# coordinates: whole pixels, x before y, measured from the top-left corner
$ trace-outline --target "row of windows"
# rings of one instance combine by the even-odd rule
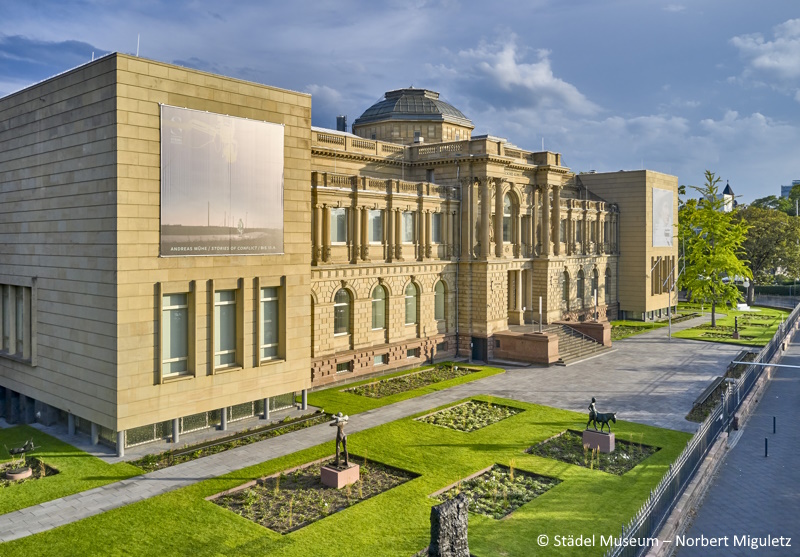
[[[585,275],[582,269],[578,271],[576,280],[577,298],[582,301],[585,296]],[[563,302],[570,302],[570,277],[569,273],[566,269],[563,274]],[[594,296],[596,292],[599,297],[599,274],[596,268],[592,270],[591,281],[591,295]],[[610,268],[606,268],[605,275],[605,282],[604,286],[606,302],[610,301],[610,287],[611,273]]]
[[[334,300],[334,335],[352,333],[350,319],[352,304],[352,297],[346,289],[342,288],[335,293]],[[387,329],[388,303],[388,296],[384,286],[378,285],[373,289],[371,297],[372,313],[372,330]],[[415,325],[419,323],[418,305],[419,291],[417,286],[413,283],[409,283],[404,292],[405,312],[405,325]],[[440,321],[445,319],[445,300],[446,290],[443,281],[438,281],[434,288],[434,319]]]
[[[31,331],[32,315],[31,311],[32,307],[31,299],[32,291],[30,287],[1,284],[0,289],[0,353],[28,360],[31,359],[31,350],[32,344]]]
[[[185,374],[190,372],[190,309],[191,295],[187,293],[163,294],[162,301],[162,342],[161,347],[162,373],[163,377]],[[214,302],[213,317],[213,340],[214,370],[240,366],[242,361],[238,340],[243,332],[238,330],[238,318],[239,290],[215,290],[213,298]],[[259,357],[261,361],[279,358],[280,317],[279,312],[279,289],[275,287],[260,288],[259,302],[261,325],[259,344]]]
[[[330,236],[332,244],[343,244],[349,240],[347,215],[350,209],[344,208],[330,208]],[[371,243],[379,243],[383,242],[384,210],[367,210],[367,241]],[[417,213],[410,211],[401,212],[400,226],[401,230],[401,239],[403,243],[413,243],[417,241]],[[431,242],[436,243],[443,243],[443,213],[432,213],[431,218]],[[389,239],[390,243],[394,239]]]

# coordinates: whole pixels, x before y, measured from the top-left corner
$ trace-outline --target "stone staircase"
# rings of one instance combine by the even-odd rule
[[[611,346],[605,346],[590,338],[585,336],[566,325],[552,324],[544,327],[542,331],[557,334],[559,342],[558,346],[559,350],[559,359],[554,365],[565,366],[612,350]]]

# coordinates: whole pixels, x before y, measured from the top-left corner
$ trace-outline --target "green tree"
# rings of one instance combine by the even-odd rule
[[[720,303],[725,304],[735,304],[741,296],[733,281],[734,276],[752,277],[751,271],[738,256],[743,254],[742,244],[744,243],[748,226],[746,222],[734,219],[734,214],[723,212],[724,201],[719,193],[717,184],[722,180],[709,170],[705,172],[706,183],[700,187],[691,186],[703,196],[698,200],[691,200],[685,204],[679,220],[679,239],[684,245],[684,269],[680,279],[681,288],[688,290],[693,301],[710,301],[712,309],[712,327],[716,327],[716,305]]]
[[[791,276],[798,276],[800,269],[800,246],[797,241],[800,236],[800,219],[790,216],[779,210],[762,208],[752,205],[735,213],[734,220],[741,221],[749,225],[745,240],[742,245],[747,262],[753,278],[747,292],[747,304],[753,304],[755,284],[768,284],[773,282],[778,268]]]
[[[788,215],[794,215],[795,203],[788,198],[778,197],[774,195],[764,197],[754,200],[749,206],[764,209],[778,210]]]

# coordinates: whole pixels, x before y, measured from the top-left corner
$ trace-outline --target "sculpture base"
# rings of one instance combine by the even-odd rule
[[[24,467],[22,468],[18,468],[5,471],[5,475],[6,479],[14,481],[20,480],[28,478],[32,476],[32,469],[29,467]]]
[[[338,468],[331,466],[321,466],[321,480],[324,485],[337,489],[341,488],[354,483],[358,481],[360,477],[360,466],[357,464],[350,464],[349,468]]]
[[[587,446],[591,449],[596,449],[604,453],[610,453],[614,451],[615,447],[615,437],[614,433],[609,433],[590,430],[583,430],[582,438],[583,446]]]

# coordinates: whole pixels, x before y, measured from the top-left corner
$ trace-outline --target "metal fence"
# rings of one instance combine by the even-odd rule
[[[730,380],[721,401],[700,426],[681,454],[669,468],[667,472],[640,509],[627,525],[623,525],[620,537],[606,553],[604,557],[640,557],[650,550],[644,540],[654,538],[662,527],[719,434],[730,427],[733,417],[743,401],[751,391],[764,370],[764,366],[750,364],[738,379]],[[768,363],[781,349],[784,342],[800,316],[800,304],[781,325],[769,343],[757,355],[753,363]]]

